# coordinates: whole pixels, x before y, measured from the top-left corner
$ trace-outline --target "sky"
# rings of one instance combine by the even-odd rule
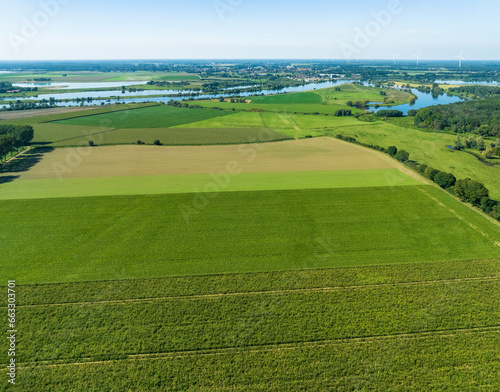
[[[500,0],[383,0],[338,1],[334,0],[151,0],[15,0],[0,0],[0,60],[160,59],[392,59],[395,54],[401,59],[410,59],[419,53],[422,60],[452,60],[462,52],[465,60],[500,60]]]

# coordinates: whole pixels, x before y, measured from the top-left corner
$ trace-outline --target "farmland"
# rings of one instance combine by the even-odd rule
[[[199,101],[204,108],[182,108],[163,105],[126,105],[8,120],[12,124],[31,123],[36,129],[34,149],[0,168],[0,236],[4,251],[0,266],[6,279],[15,278],[18,286],[18,327],[23,337],[18,344],[18,379],[25,391],[97,390],[208,390],[274,391],[293,390],[455,390],[498,389],[499,299],[500,227],[385,154],[331,138],[339,133],[364,142],[407,149],[415,160],[464,176],[483,176],[495,196],[498,189],[492,171],[469,156],[446,148],[453,136],[422,131],[395,121],[364,122],[351,117],[324,116],[344,107],[347,99],[380,92],[342,86],[342,90],[323,91],[255,98],[251,103]],[[137,139],[150,144],[158,138],[164,146],[137,145]],[[87,147],[90,139],[99,146]]]
[[[83,391],[106,388],[112,378],[114,389],[150,390],[158,387],[181,391],[195,384],[207,390],[214,390],[222,386],[236,390],[293,390],[312,387],[347,389],[353,385],[376,387],[386,390],[401,390],[393,384],[421,391],[430,385],[445,391],[450,377],[454,385],[497,385],[498,362],[496,348],[498,341],[498,260],[467,260],[429,264],[412,263],[403,269],[396,265],[190,277],[26,286],[21,306],[20,327],[29,332],[20,348],[23,386],[36,388],[43,382],[54,390],[63,390],[70,385]],[[380,366],[385,370],[382,374],[373,374]],[[468,318],[457,318],[456,309]],[[471,380],[471,372],[478,375]]]
[[[432,186],[379,187],[247,192],[223,192],[212,195],[190,194],[72,198],[59,199],[11,200],[1,201],[0,210],[5,222],[17,222],[1,235],[6,248],[2,265],[25,283],[41,283],[113,279],[117,274],[135,278],[294,269],[454,260],[500,257],[500,228]],[[329,243],[334,250],[310,261],[318,246],[318,240]],[[432,216],[432,221],[422,215],[422,210]]]

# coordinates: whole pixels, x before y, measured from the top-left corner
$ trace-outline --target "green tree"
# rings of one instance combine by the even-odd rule
[[[456,178],[451,173],[439,172],[434,177],[434,182],[444,189],[454,186],[456,182]]]
[[[480,206],[482,198],[489,198],[489,192],[487,188],[482,184],[477,181],[467,178],[462,180],[458,180],[454,188],[454,191],[457,197],[458,197],[463,201],[473,204],[475,206]]]
[[[424,175],[432,181],[434,181],[435,177],[440,171],[435,169],[431,167],[427,167],[425,170]]]
[[[395,156],[395,157],[398,161],[403,162],[403,163],[408,161],[409,159],[409,154],[408,152],[404,150],[399,150]]]
[[[393,146],[391,146],[387,148],[387,153],[392,156],[395,157],[398,151],[397,147]]]

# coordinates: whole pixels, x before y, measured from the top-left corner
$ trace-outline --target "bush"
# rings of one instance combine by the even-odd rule
[[[160,139],[159,141],[158,139],[154,141],[154,145],[160,146],[161,144]]]
[[[137,143],[139,145],[141,145],[146,144],[140,140],[138,140]]]
[[[401,111],[397,110],[381,110],[376,113],[377,118],[378,117],[403,117],[404,115],[405,114]]]
[[[90,148],[91,147],[95,146],[95,145],[94,141],[90,140],[89,140],[88,144]]]
[[[409,160],[409,153],[404,150],[399,150],[395,156],[395,158],[399,161],[403,163]]]
[[[413,117],[416,116],[417,112],[417,111],[418,110],[412,109],[408,111],[407,116]]]
[[[435,176],[433,181],[437,184],[442,188],[445,189],[454,186],[456,182],[456,178],[450,173],[440,172],[435,175]]]
[[[393,146],[391,146],[387,148],[387,153],[392,156],[396,156],[397,152],[398,152],[397,147]]]
[[[436,180],[435,179],[435,177],[439,172],[440,174],[440,171],[435,169],[431,167],[427,167],[425,170],[424,174],[425,176],[426,177],[432,181]]]
[[[489,198],[490,197],[483,197],[481,200],[480,204],[480,208],[485,212],[489,214],[490,213],[493,211],[494,207],[498,205],[498,202]]]

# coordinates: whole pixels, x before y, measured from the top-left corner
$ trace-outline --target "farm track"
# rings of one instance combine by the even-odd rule
[[[418,282],[385,283],[378,284],[347,286],[337,286],[314,288],[292,289],[229,293],[220,293],[177,296],[171,296],[148,298],[121,299],[102,301],[78,302],[58,303],[23,305],[18,305],[17,308],[43,308],[57,306],[70,306],[93,305],[107,304],[114,305],[124,305],[132,303],[148,303],[173,300],[185,300],[208,299],[227,297],[254,295],[279,294],[319,292],[327,292],[347,290],[374,289],[387,287],[410,286],[424,286],[442,284],[451,284],[464,282],[493,281],[498,281],[499,276],[490,276],[488,277],[462,278],[445,280],[422,281]],[[5,307],[1,307],[0,309],[5,309]]]
[[[439,337],[444,338],[462,335],[469,335],[485,333],[500,333],[500,325],[458,329],[435,330],[419,332],[410,332],[394,334],[339,338],[326,340],[294,342],[288,343],[269,344],[235,347],[231,347],[197,350],[164,352],[162,353],[128,354],[119,355],[127,358],[119,358],[111,360],[95,360],[91,357],[84,358],[79,362],[63,362],[64,360],[55,363],[52,361],[45,361],[26,363],[21,364],[18,369],[24,369],[32,367],[41,367],[45,368],[50,367],[75,366],[98,364],[113,363],[124,361],[149,360],[168,358],[181,358],[189,356],[209,356],[235,354],[279,351],[290,350],[312,347],[323,347],[335,345],[350,344],[360,344],[371,343],[381,341],[390,341],[400,339],[424,339],[430,337]]]

